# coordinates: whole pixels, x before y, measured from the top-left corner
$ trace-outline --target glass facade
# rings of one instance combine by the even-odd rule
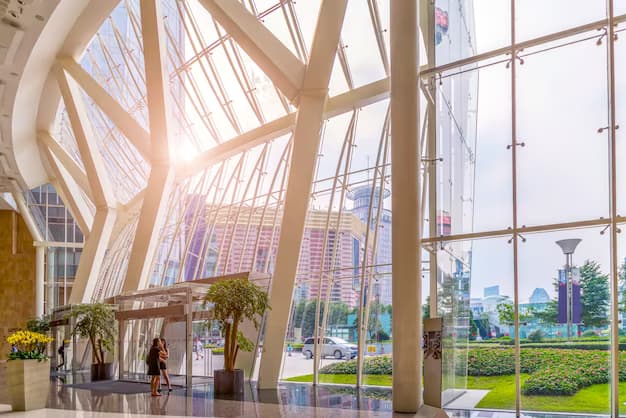
[[[619,42],[626,20],[624,1],[437,0],[421,3],[420,88],[420,183],[422,187],[418,217],[423,230],[421,253],[422,300],[424,317],[442,317],[442,406],[451,408],[603,414],[618,414],[620,380],[626,375],[621,356],[626,282],[623,226],[624,129],[618,129],[624,110],[624,44]],[[208,12],[198,0],[163,0],[165,60],[170,174],[159,191],[154,175],[164,168],[141,138],[151,128],[139,1],[123,0],[98,31],[78,63],[136,123],[130,130],[92,94],[80,89],[93,130],[94,149],[103,163],[98,173],[87,165],[66,104],[61,101],[52,135],[89,182],[80,183],[75,171],[67,174],[72,206],[88,219],[113,208],[117,216],[93,262],[101,266],[82,300],[101,300],[121,293],[138,270],[143,287],[157,287],[245,272],[273,276],[281,253],[281,234],[290,228],[286,192],[296,161],[298,105],[263,61],[224,29],[220,16]],[[305,195],[308,209],[300,241],[282,245],[300,248],[292,276],[294,290],[290,300],[272,301],[289,307],[280,378],[289,381],[390,386],[393,349],[391,159],[389,76],[389,1],[349,1],[331,73],[310,194]],[[69,245],[48,247],[48,296],[55,306],[68,303],[83,244],[101,237],[80,231],[51,185],[32,190],[30,203],[45,226],[45,240]],[[309,62],[319,1],[240,1],[244,13],[253,14],[299,63]],[[98,179],[107,177],[115,203],[109,206],[96,203]],[[582,239],[574,251],[564,252],[556,241]],[[150,247],[144,260],[137,260],[136,246]],[[336,368],[352,360],[346,372],[337,377]],[[478,402],[469,402],[472,393],[483,393]],[[164,195],[160,201],[152,198],[155,190]]]

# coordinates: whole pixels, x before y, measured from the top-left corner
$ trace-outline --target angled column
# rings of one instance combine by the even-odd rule
[[[419,217],[419,185],[418,178],[420,162],[418,158],[421,154],[419,148],[418,128],[419,124],[418,97],[418,41],[417,0],[402,0],[390,2],[391,98],[391,144],[392,178],[392,291],[393,315],[392,320],[393,342],[393,408],[395,412],[416,413],[421,403],[421,349],[420,344],[421,322],[421,281],[419,271],[421,250],[419,240],[421,236]]]
[[[285,338],[291,306],[294,284],[307,211],[320,141],[320,133],[325,105],[328,95],[328,85],[348,0],[325,0],[321,5],[310,57],[301,92],[294,136],[294,146],[292,155],[276,261],[270,292],[270,302],[272,309],[267,315],[263,354],[261,360],[259,375],[259,388],[276,388],[282,361]]]
[[[88,237],[93,223],[93,216],[81,194],[82,187],[77,183],[62,161],[58,160],[46,143],[40,140],[40,149],[45,161],[47,162],[52,176],[50,180],[63,202],[68,208],[73,217],[76,221],[81,231],[86,239]],[[81,171],[84,176],[84,182],[88,184],[86,175]]]
[[[145,159],[149,160],[150,148],[150,140],[149,135],[143,127],[111,96],[84,68],[71,57],[65,57],[58,60],[58,65],[61,65],[82,88],[116,126],[137,149]]]
[[[160,0],[140,0],[141,16],[148,110],[149,111],[151,170],[142,205],[135,237],[132,248],[127,272],[122,290],[134,290],[147,287],[150,277],[150,269],[158,244],[159,234],[164,222],[167,200],[173,181],[173,171],[170,164],[168,111],[167,98],[169,85],[167,73],[166,48],[162,13]]]
[[[64,167],[76,183],[89,198],[94,202],[94,199],[87,176],[78,164],[56,140],[47,132],[42,131],[37,133],[38,141],[41,143],[53,154]]]
[[[58,84],[66,107],[76,142],[84,165],[96,208],[96,212],[90,232],[86,239],[70,297],[68,303],[86,303],[91,301],[95,285],[101,269],[106,251],[108,247],[115,218],[116,199],[109,181],[107,170],[99,150],[97,142],[79,86],[66,75],[62,67],[56,66]]]

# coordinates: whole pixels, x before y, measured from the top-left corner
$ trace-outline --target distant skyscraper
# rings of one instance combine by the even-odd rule
[[[550,298],[548,293],[547,292],[544,288],[535,288],[532,294],[529,299],[530,304],[531,303],[546,303],[550,302]]]
[[[485,287],[484,290],[484,297],[497,296],[499,296],[499,285],[494,285],[496,286]]]
[[[378,241],[376,247],[376,256],[374,262],[376,266],[374,270],[377,278],[374,285],[374,297],[379,297],[380,303],[386,305],[391,304],[391,221],[392,214],[390,210],[381,208],[380,218],[378,222],[379,229],[378,234]],[[372,221],[369,226],[373,228],[376,224],[375,220],[378,212],[379,203],[390,196],[389,190],[385,189],[381,197],[381,191],[380,187],[376,187],[372,197],[372,185],[366,185],[354,188],[348,197],[354,202],[352,212],[358,219],[367,224],[370,213],[370,202],[373,198],[371,215]]]

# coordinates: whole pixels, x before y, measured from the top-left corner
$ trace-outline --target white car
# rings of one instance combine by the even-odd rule
[[[336,359],[343,359],[341,358],[351,359],[355,358],[357,354],[357,346],[337,337],[325,337],[324,342],[319,348],[321,351],[321,357],[324,358],[330,356],[334,357]],[[313,357],[314,349],[314,338],[307,338],[304,343],[302,352],[307,359],[311,359]]]

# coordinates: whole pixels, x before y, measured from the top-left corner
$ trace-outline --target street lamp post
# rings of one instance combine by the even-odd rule
[[[567,294],[566,298],[567,310],[567,334],[568,342],[571,342],[572,336],[573,300],[572,301],[573,296],[572,275],[573,254],[577,246],[582,240],[580,239],[567,239],[556,241],[566,257],[566,262],[565,266],[567,285]]]

